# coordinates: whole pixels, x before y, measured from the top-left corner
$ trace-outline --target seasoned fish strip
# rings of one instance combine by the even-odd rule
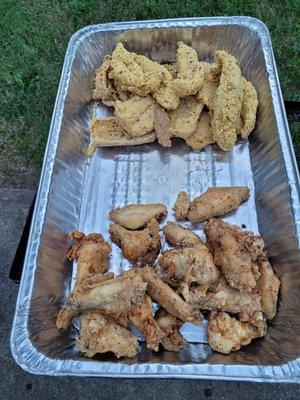
[[[248,198],[250,192],[248,187],[213,187],[207,189],[203,194],[193,200],[190,205],[190,210],[188,214],[188,219],[192,222],[201,222],[207,220],[212,217],[223,215],[238,208],[239,205]]]
[[[238,130],[238,134],[240,134],[242,138],[246,138],[253,130],[255,126],[256,120],[256,115],[258,104],[258,99],[256,90],[254,86],[244,78],[242,78],[243,96],[241,114],[242,121],[243,123],[241,129]]]
[[[199,62],[204,72],[204,81],[202,86],[197,96],[199,99],[210,111],[214,110],[214,101],[217,89],[219,85],[219,73],[216,69],[216,64],[211,64],[204,62]]]
[[[187,217],[190,205],[190,202],[189,197],[187,193],[183,191],[181,191],[180,193],[179,191],[177,198],[173,207],[175,217],[177,218],[175,219],[182,220],[187,218]]]
[[[171,137],[172,137],[169,126],[170,121],[169,118],[168,114],[164,108],[163,108],[158,105],[157,105],[155,110],[155,114],[154,127],[157,137],[158,143],[165,147],[171,147]]]
[[[111,55],[106,55],[100,67],[96,72],[95,83],[95,88],[93,92],[93,98],[96,100],[101,100],[105,102],[109,101],[114,102],[118,98],[116,90],[111,79],[109,79],[109,74],[111,63]]]
[[[169,81],[167,83],[163,83],[153,94],[153,97],[157,102],[160,106],[167,110],[173,110],[177,109],[180,103],[180,99],[178,95],[176,94],[172,88],[171,83],[173,82]]]
[[[199,151],[201,150],[208,145],[214,143],[215,141],[211,128],[210,122],[211,118],[209,113],[205,111],[203,111],[200,115],[199,119],[197,122],[195,131],[186,140],[187,145],[191,147],[194,150]]]

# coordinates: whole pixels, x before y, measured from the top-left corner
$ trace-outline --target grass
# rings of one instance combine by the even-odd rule
[[[1,52],[0,75],[0,99],[1,103],[0,120],[0,172],[5,169],[7,175],[14,175],[20,170],[30,170],[40,165],[42,158],[66,47],[70,37],[74,32],[85,25],[111,21],[138,20],[146,19],[226,15],[248,15],[256,17],[265,22],[270,30],[279,72],[284,98],[295,99],[300,97],[299,78],[300,65],[299,58],[299,24],[296,17],[300,7],[298,0],[281,1],[267,0],[212,0],[192,1],[168,0],[164,1],[146,0],[73,0],[69,1],[63,0],[1,0],[0,5],[0,44]],[[299,128],[294,142],[300,151]]]

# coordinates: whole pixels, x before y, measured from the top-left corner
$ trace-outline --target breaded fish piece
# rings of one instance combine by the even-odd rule
[[[118,146],[137,145],[154,142],[156,139],[156,134],[152,132],[140,137],[130,138],[127,135],[124,129],[119,125],[114,117],[105,118],[97,119],[93,121],[90,129],[90,135],[91,141],[89,146],[87,150],[87,155],[91,157],[97,148],[106,147]]]
[[[173,136],[179,137],[185,139],[191,136],[196,129],[198,119],[203,108],[203,104],[194,96],[191,96],[181,99],[180,104],[177,109],[169,112],[170,122],[170,131]]]
[[[155,315],[158,324],[163,333],[162,344],[165,349],[169,351],[178,352],[185,347],[187,343],[180,333],[179,330],[183,324],[181,320],[172,315],[167,313],[164,309],[160,308]]]
[[[215,64],[210,64],[206,62],[199,62],[204,72],[204,81],[202,87],[201,87],[197,96],[202,103],[210,110],[214,110],[214,100],[217,89],[219,85],[219,73],[216,72],[216,68]]]
[[[101,101],[108,105],[113,105],[116,99],[118,99],[117,93],[112,80],[108,78],[111,65],[111,55],[106,55],[100,67],[96,72],[95,83],[95,88],[93,92],[93,98],[96,100],[103,100]]]
[[[189,197],[187,193],[183,191],[179,192],[176,200],[173,207],[175,217],[179,220],[183,220],[187,218],[188,213],[190,205],[190,202]]]
[[[262,320],[259,326],[256,326],[248,322],[244,322],[240,321],[224,312],[218,311],[210,313],[207,335],[209,345],[216,351],[224,354],[228,354],[232,351],[237,351],[243,346],[248,345],[254,338],[263,337],[266,333],[266,322]]]
[[[209,113],[205,111],[203,111],[200,115],[199,119],[197,122],[195,131],[186,140],[187,145],[191,147],[194,150],[199,151],[201,150],[208,145],[214,143],[215,141],[211,128],[210,121],[211,123],[211,118]]]
[[[197,245],[202,244],[202,242],[199,236],[191,230],[182,226],[175,222],[170,221],[163,227],[163,232],[167,240],[173,247],[177,248],[188,247],[192,247]]]
[[[134,230],[138,229],[145,226],[150,220],[154,218],[158,220],[162,218],[167,215],[167,207],[163,204],[157,203],[152,204],[130,204],[124,207],[119,207],[110,211],[109,215],[109,219],[127,229]]]
[[[243,94],[243,90],[241,76],[241,72],[236,59],[231,55],[224,51],[216,51],[215,56],[215,62],[221,71],[220,79],[220,83],[216,92],[214,100],[214,109],[212,115],[211,125],[214,138],[218,145],[222,150],[229,151],[234,145],[237,138],[236,123],[241,113]]]
[[[188,214],[188,219],[192,222],[201,222],[207,220],[212,217],[223,215],[238,208],[239,205],[249,197],[250,191],[248,187],[213,187],[207,189],[203,194],[193,200],[190,205],[190,210]]]
[[[176,56],[177,74],[177,78],[173,80],[172,84],[172,88],[175,93],[180,97],[185,97],[197,94],[203,84],[204,78],[204,73],[201,64],[199,63],[197,54],[195,50],[182,42],[178,42],[178,47]]]
[[[144,97],[135,96],[130,99],[126,101],[122,102],[118,100],[115,103],[115,117],[117,122],[132,138],[136,137],[140,137],[154,130],[155,108],[156,107],[154,99],[150,96]]]
[[[172,78],[176,78],[177,76],[178,71],[177,67],[177,63],[176,62],[174,63],[162,64],[170,73],[172,77]]]
[[[172,81],[170,80],[165,83],[161,84],[161,86],[153,93],[153,97],[157,102],[160,106],[167,110],[173,110],[177,109],[180,103],[180,99],[179,97],[174,91],[172,87]]]
[[[243,96],[241,112],[242,123],[243,123],[241,128],[236,131],[240,134],[242,138],[246,138],[253,130],[255,126],[256,119],[256,115],[258,104],[258,99],[256,90],[254,86],[244,78],[242,78]]]
[[[154,128],[157,136],[158,143],[165,147],[171,147],[171,138],[172,136],[169,127],[170,122],[168,113],[167,113],[165,109],[158,105],[156,105],[155,112]]]
[[[121,90],[130,92],[139,96],[146,96],[156,91],[160,87],[162,83],[166,83],[172,80],[172,76],[166,68],[156,62],[152,61],[146,57],[126,50],[122,43],[118,43],[111,57],[111,69],[110,76],[115,82]]]

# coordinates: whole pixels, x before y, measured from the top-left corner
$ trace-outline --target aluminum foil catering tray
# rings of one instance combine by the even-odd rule
[[[300,318],[299,309],[300,287],[300,228],[299,179],[286,118],[268,30],[261,21],[247,17],[225,17],[118,23],[90,26],[80,30],[71,38],[67,51],[53,116],[36,203],[11,337],[12,353],[17,363],[26,370],[37,374],[93,376],[205,378],[263,381],[298,381],[300,374]],[[227,356],[214,353],[206,343],[205,323],[199,328],[185,323],[183,333],[190,344],[178,354],[168,352],[150,353],[141,343],[141,351],[135,359],[117,359],[109,355],[103,355],[91,360],[84,358],[74,346],[77,330],[76,324],[67,332],[59,332],[55,326],[56,316],[74,281],[74,268],[65,258],[69,245],[68,233],[75,228],[86,232],[101,232],[108,239],[108,211],[114,207],[137,202],[165,202],[170,210],[179,190],[187,190],[192,198],[210,186],[223,186],[227,185],[248,185],[251,190],[251,199],[225,219],[232,223],[245,224],[247,228],[261,234],[269,251],[274,269],[281,280],[281,288],[278,314],[270,326],[265,338]],[[209,146],[203,152],[193,152],[180,140],[169,150],[154,144],[124,148],[110,148],[99,150],[90,160],[85,156],[89,141],[88,130],[96,105],[91,99],[94,74],[105,55],[112,52],[117,42],[122,41],[128,49],[148,56],[160,62],[174,61],[176,44],[180,39],[196,49],[200,58],[210,60],[216,49],[223,49],[230,52],[238,59],[243,75],[255,85],[259,96],[259,107],[256,128],[249,141],[241,141],[227,154]],[[117,247],[113,246],[111,269],[117,274],[130,266],[122,258]],[[107,111],[99,106],[96,112],[101,115]],[[195,226],[199,234],[203,235],[202,227]]]

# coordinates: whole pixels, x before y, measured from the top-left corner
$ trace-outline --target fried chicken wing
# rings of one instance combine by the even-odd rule
[[[258,104],[258,99],[256,90],[254,86],[244,78],[242,78],[243,96],[241,112],[242,123],[242,127],[239,129],[237,129],[238,134],[240,134],[242,138],[246,138],[253,130],[255,126],[256,119],[256,115]]]
[[[261,307],[263,312],[270,321],[275,317],[277,305],[278,295],[280,284],[279,280],[274,273],[271,265],[267,259],[264,257],[259,260],[259,268],[260,276],[257,282],[257,287],[261,294]]]
[[[198,57],[196,51],[182,42],[179,42],[176,56],[177,74],[177,78],[173,80],[172,84],[172,88],[175,93],[180,97],[185,97],[197,94],[203,84],[204,77],[204,73],[201,65],[198,60]]]
[[[134,96],[126,101],[121,101],[117,100],[115,103],[115,117],[117,122],[125,131],[129,133],[132,138],[138,137],[142,137],[148,133],[154,130],[155,108],[155,101],[151,96],[143,97]]]
[[[154,127],[157,137],[158,143],[165,147],[171,147],[171,138],[172,136],[169,127],[170,122],[168,113],[167,113],[165,109],[157,105],[155,109],[155,114]]]
[[[262,322],[259,328],[247,322],[240,321],[226,313],[221,311],[217,311],[210,314],[207,334],[208,342],[213,349],[221,353],[228,354],[232,351],[237,351],[243,346],[248,345],[254,338],[263,337],[266,333],[266,323]]]
[[[240,291],[251,292],[255,287],[260,274],[258,266],[258,258],[262,253],[263,243],[262,239],[251,232],[244,231],[240,228],[236,226],[232,226],[220,220],[214,219],[210,219],[204,229],[207,236],[208,243],[213,252],[215,264],[221,267],[222,271],[230,286]]]
[[[156,301],[170,314],[186,322],[194,322],[197,326],[201,322],[203,318],[200,311],[194,309],[187,303],[168,285],[159,278],[152,269],[146,267],[140,270],[140,272],[144,281],[147,282],[147,292],[152,299]]]
[[[190,210],[188,214],[188,219],[192,222],[201,222],[213,217],[225,214],[236,209],[240,204],[248,198],[250,192],[248,187],[213,187],[207,189],[203,194],[193,200],[190,205]]]
[[[218,89],[220,79],[219,78],[219,73],[216,72],[216,64],[211,64],[204,62],[199,62],[204,72],[204,81],[202,86],[198,94],[199,99],[210,111],[214,110],[214,101],[217,89]]]
[[[199,116],[203,108],[203,104],[194,96],[191,96],[181,99],[179,106],[176,110],[169,111],[170,123],[170,131],[173,136],[178,137],[185,139],[191,136],[196,129]]]
[[[187,247],[191,247],[202,243],[198,235],[191,230],[187,228],[185,228],[179,224],[175,222],[168,221],[164,227],[163,232],[167,240],[172,246],[176,248]]]
[[[215,63],[217,64],[217,68],[221,70],[220,83],[217,89],[214,100],[214,109],[212,115],[211,125],[214,138],[217,143],[222,150],[229,151],[234,145],[237,138],[236,123],[241,113],[243,92],[241,77],[241,72],[236,60],[233,56],[223,51],[216,51],[215,56]]]
[[[143,230],[132,231],[122,227],[122,226],[115,224],[110,224],[109,231],[112,241],[115,243],[122,249],[122,253],[125,258],[135,263],[137,262],[149,264],[153,263],[160,251],[161,243],[159,232],[159,226],[156,219],[152,219]]]
[[[184,323],[179,319],[170,314],[168,314],[165,310],[161,308],[156,313],[155,317],[159,326],[163,333],[162,344],[165,349],[169,351],[175,352],[179,352],[183,348],[185,347],[187,343],[180,333],[179,330]]]
[[[183,191],[179,192],[175,203],[173,207],[174,212],[176,219],[181,220],[186,219],[187,217],[190,205],[190,202],[189,197],[187,193]]]
[[[153,204],[131,204],[121,208],[117,208],[110,211],[109,216],[110,220],[119,225],[123,227],[131,230],[135,230],[144,227],[152,218],[160,219],[167,215],[167,209],[165,205],[159,203]]]
[[[209,113],[205,111],[203,111],[200,115],[199,119],[197,122],[195,131],[186,140],[187,145],[191,147],[194,150],[199,151],[201,150],[208,145],[214,143],[215,141],[211,128],[210,124],[211,118]]]
[[[90,358],[96,354],[109,352],[113,352],[118,358],[123,357],[134,357],[137,353],[137,338],[132,334],[111,319],[102,315],[97,311],[90,311],[80,317],[80,330],[78,339],[76,340],[76,344],[80,351]]]

